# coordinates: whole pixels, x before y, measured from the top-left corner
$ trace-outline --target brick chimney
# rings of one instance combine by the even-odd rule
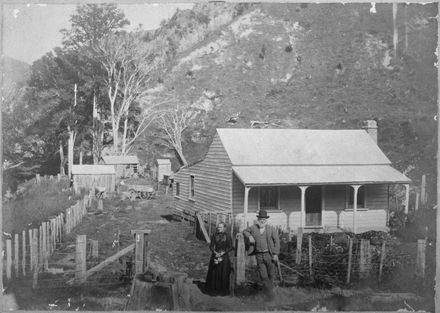
[[[378,134],[378,130],[377,123],[375,120],[366,120],[361,122],[361,128],[366,130],[367,133],[371,136],[373,140],[377,143]]]

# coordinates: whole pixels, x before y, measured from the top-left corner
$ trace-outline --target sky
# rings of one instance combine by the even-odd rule
[[[6,4],[4,7],[4,33],[3,44],[4,54],[10,57],[30,64],[48,52],[55,47],[61,45],[62,37],[60,29],[65,28],[69,29],[71,25],[69,21],[71,15],[75,13],[76,4],[49,4],[45,5],[37,4]],[[172,3],[168,4],[164,3],[159,4],[151,3],[145,4],[130,4],[118,5],[122,10],[131,24],[127,29],[130,30],[142,24],[144,29],[148,30],[157,28],[162,20],[170,18],[178,8],[183,9],[188,9],[192,7],[194,3]]]

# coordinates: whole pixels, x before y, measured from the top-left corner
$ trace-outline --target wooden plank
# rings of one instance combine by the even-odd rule
[[[417,242],[417,251],[416,268],[415,275],[420,278],[424,278],[425,276],[426,256],[426,240],[424,239],[419,239]]]
[[[43,222],[42,225],[42,250],[43,266],[43,270],[45,273],[48,269],[48,260],[47,241],[47,222]]]
[[[110,257],[94,267],[86,271],[85,277],[86,279],[94,273],[101,270],[103,268],[111,263],[115,261],[122,256],[130,252],[134,249],[135,245],[136,244],[131,244],[117,253]],[[74,279],[72,279],[66,282],[71,285],[74,281]]]
[[[211,212],[209,212],[208,215],[208,236],[211,236],[212,232],[211,227],[212,227],[211,222]]]
[[[44,256],[43,251],[44,253],[43,246],[43,229],[42,225],[40,225],[39,230],[39,238],[38,253],[38,257],[39,259],[38,264],[41,265],[44,263]]]
[[[310,234],[308,237],[308,246],[309,254],[308,252],[309,266],[309,274],[311,279],[313,279],[313,274],[312,259],[313,253],[312,248],[313,250],[312,243],[312,239]]]
[[[415,211],[418,211],[419,207],[420,197],[420,193],[418,192],[416,193],[415,204]]]
[[[196,216],[199,223],[200,229],[201,229],[204,236],[205,240],[209,245],[210,242],[210,238],[205,228],[204,222],[200,214],[198,213],[196,213]]]
[[[34,230],[30,229],[28,231],[29,238],[30,254],[30,265],[29,270],[31,274],[32,272],[35,261],[34,258],[34,253],[33,236],[33,231]]]
[[[151,230],[133,230],[130,232],[134,235],[135,243],[135,275],[144,273],[148,266],[148,262],[147,257],[148,253],[147,248],[148,250],[148,235],[150,234]]]
[[[22,232],[22,273],[24,277],[26,274],[26,258],[27,260],[26,251],[26,232],[24,229]]]
[[[422,175],[421,186],[421,204],[424,205],[425,205],[427,200],[426,193],[426,175],[424,174]]]
[[[37,288],[38,278],[39,265],[38,258],[39,253],[38,252],[38,229],[35,229],[31,232],[33,233],[32,238],[33,253],[34,255],[33,260],[34,258],[34,262],[31,273],[33,273],[32,288],[35,289]]]
[[[349,238],[349,244],[348,259],[347,276],[346,283],[349,284],[350,282],[351,271],[352,265],[352,259],[353,243],[353,239]]]
[[[75,281],[78,283],[85,283],[86,279],[86,235],[77,235],[76,240],[76,250],[75,261],[76,265],[75,270]]]
[[[301,227],[299,227],[297,233],[297,240],[296,257],[296,263],[298,266],[301,262],[302,256],[302,250],[303,228]]]
[[[11,244],[12,246],[11,239],[7,239],[6,242],[6,277],[9,282],[11,280],[11,276],[12,258],[12,249]]]
[[[369,265],[370,255],[370,244],[369,240],[365,239],[361,239],[360,242],[360,249],[359,268],[360,276],[361,278],[365,278],[369,276],[370,264]]]
[[[18,277],[19,269],[19,236],[20,235],[16,234],[14,236],[14,261],[15,277]]]
[[[239,285],[245,283],[245,266],[246,268],[245,251],[244,238],[242,233],[238,233],[236,237],[236,260],[235,273],[236,271],[235,280],[235,285]]]
[[[99,254],[98,253],[98,240],[91,240],[91,257],[94,258],[98,258]]]
[[[378,279],[380,283],[381,282],[383,273],[383,267],[385,259],[386,249],[386,242],[384,241],[382,242],[381,253],[379,269],[379,275]]]

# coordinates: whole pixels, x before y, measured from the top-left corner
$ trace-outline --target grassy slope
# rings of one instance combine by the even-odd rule
[[[392,55],[392,8],[390,4],[377,4],[377,14],[370,14],[370,4],[331,5],[303,4],[261,4],[251,6],[229,24],[208,32],[204,39],[181,54],[181,59],[197,54],[191,61],[174,66],[172,73],[166,77],[165,83],[194,102],[207,101],[213,105],[213,110],[207,113],[204,119],[193,124],[186,137],[185,150],[190,161],[195,161],[203,157],[217,127],[249,127],[251,120],[280,120],[280,127],[337,129],[358,128],[361,120],[375,118],[379,125],[379,145],[399,170],[404,171],[418,184],[423,173],[428,175],[429,193],[434,195],[435,186],[436,124],[433,117],[436,113],[437,80],[435,66],[436,22],[428,17],[436,16],[436,5],[410,5],[407,9],[407,20],[410,25],[408,36],[408,50],[404,52],[403,6],[399,7],[398,23],[400,36],[398,58],[392,59],[388,69],[382,64],[387,51]],[[236,112],[240,112],[240,120],[234,125],[226,124],[225,119]],[[191,134],[194,130],[201,131],[202,140],[191,141]],[[207,91],[216,95],[210,101],[202,94]]]

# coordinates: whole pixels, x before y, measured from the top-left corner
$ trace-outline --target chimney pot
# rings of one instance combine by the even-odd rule
[[[361,128],[366,130],[367,133],[371,136],[373,140],[377,143],[378,133],[378,129],[377,122],[374,120],[366,120],[361,122]]]

